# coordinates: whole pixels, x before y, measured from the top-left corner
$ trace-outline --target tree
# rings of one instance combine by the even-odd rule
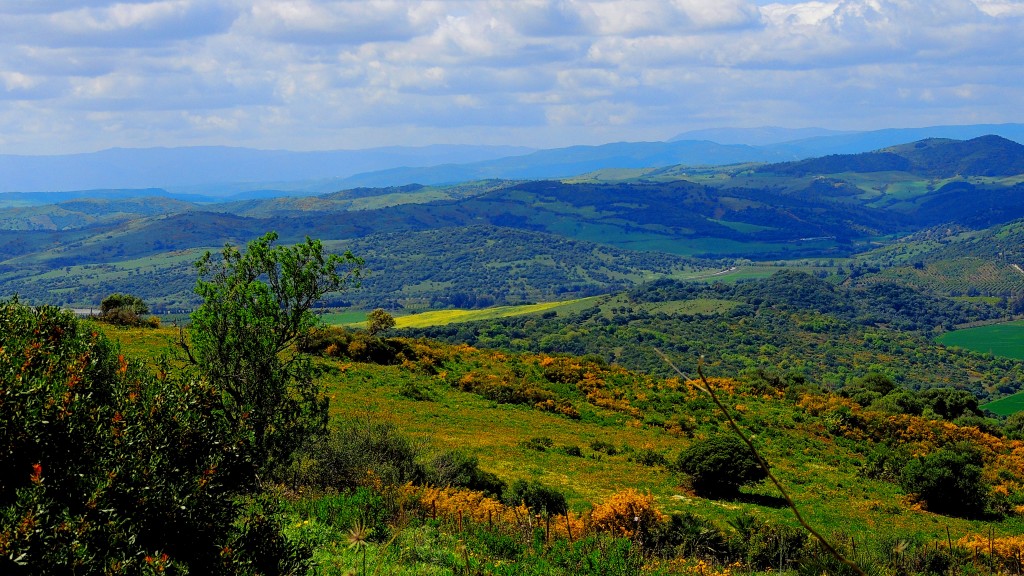
[[[110,323],[131,326],[141,324],[140,317],[149,313],[149,308],[140,297],[134,295],[122,293],[114,293],[109,295],[101,301],[100,314],[101,319]]]
[[[134,295],[121,293],[114,293],[109,295],[101,301],[101,314],[105,315],[119,309],[129,311],[137,315],[144,315],[149,313],[149,308],[140,297]]]
[[[737,494],[740,486],[758,482],[767,477],[757,458],[743,441],[733,435],[721,434],[693,444],[681,452],[677,460],[676,468],[690,476],[693,489],[700,494],[710,496],[729,496]]]
[[[394,327],[396,323],[394,317],[382,308],[376,308],[369,313],[367,319],[367,331],[372,336]]]
[[[925,406],[944,419],[951,421],[963,416],[972,415],[982,416],[978,403],[978,398],[969,391],[952,388],[933,388],[918,393]]]
[[[286,464],[306,437],[326,430],[328,400],[314,380],[314,370],[307,356],[294,351],[293,342],[318,322],[310,308],[327,293],[344,289],[359,278],[363,262],[348,252],[342,255],[325,254],[321,242],[309,239],[293,246],[272,246],[278,236],[272,232],[248,244],[245,253],[227,244],[216,261],[209,252],[196,263],[199,275],[195,290],[204,303],[192,314],[188,337],[180,340],[194,368],[220,392],[224,414],[239,433],[237,462],[254,477]]]

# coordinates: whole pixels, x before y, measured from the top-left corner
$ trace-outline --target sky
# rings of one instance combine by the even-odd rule
[[[0,0],[0,154],[65,154],[119,147],[222,145],[295,150],[354,149],[395,145],[464,144],[516,145],[543,148],[622,141],[666,140],[681,132],[705,128],[775,126],[860,130],[954,124],[1023,122],[1019,107],[1024,100],[1024,0],[862,0],[769,2],[740,0],[538,0],[488,1],[173,0],[112,2],[103,0]]]

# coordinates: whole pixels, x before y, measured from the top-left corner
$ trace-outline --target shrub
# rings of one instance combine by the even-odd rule
[[[566,445],[558,448],[557,450],[563,454],[573,457],[583,457],[582,451],[580,447],[576,445]]]
[[[532,511],[536,513],[557,514],[565,514],[568,509],[567,502],[564,496],[556,490],[548,487],[535,480],[528,481],[520,479],[512,483],[506,490],[502,499],[505,504],[512,506],[524,504]]]
[[[926,502],[927,508],[931,511],[955,516],[976,517],[984,514],[989,501],[989,489],[983,478],[983,458],[981,453],[973,444],[962,442],[953,446],[937,450],[925,456],[910,460],[905,467],[901,476],[901,485],[906,491],[917,495]]]
[[[112,324],[123,326],[133,326],[152,325],[151,321],[142,319],[143,315],[149,314],[149,309],[142,299],[134,295],[118,293],[113,293],[104,298],[101,303],[99,319]]]
[[[652,546],[663,557],[681,556],[687,558],[700,558],[725,563],[735,558],[734,547],[727,535],[708,519],[688,513],[673,513],[652,536]]]
[[[521,443],[521,445],[525,448],[542,452],[554,446],[554,441],[549,437],[533,437]]]
[[[423,468],[416,462],[420,450],[391,423],[351,419],[337,422],[327,434],[309,439],[290,468],[282,475],[296,485],[342,490],[360,486],[395,485],[421,481],[424,476]]]
[[[1016,440],[1024,440],[1024,411],[1020,411],[1008,416],[1003,424],[1003,433],[1007,439]]]
[[[613,444],[600,440],[593,440],[590,444],[590,448],[596,452],[601,452],[606,454],[610,456],[617,454],[618,450]]]
[[[772,522],[765,522],[759,524],[749,535],[746,544],[746,557],[748,566],[761,570],[766,570],[774,568],[781,572],[795,564],[800,560],[802,551],[807,541],[807,533],[802,529]]]
[[[382,308],[376,308],[369,313],[367,317],[367,331],[372,337],[389,329],[394,327],[396,323],[394,317]]]
[[[758,482],[767,477],[758,460],[745,443],[735,436],[720,434],[695,443],[680,453],[676,463],[676,469],[690,476],[693,488],[697,493],[708,496],[728,496],[736,494],[741,486]]]
[[[494,474],[480,469],[477,457],[469,455],[457,450],[452,450],[436,455],[427,466],[426,479],[429,484],[445,487],[454,486],[467,488],[485,493],[496,498],[500,498],[506,487],[505,483]]]
[[[873,446],[867,456],[866,462],[857,474],[867,478],[885,480],[895,482],[899,481],[905,467],[911,457],[909,448],[902,444],[881,443]]]
[[[13,301],[0,305],[0,573],[138,573],[158,569],[168,573],[219,574],[278,573],[301,569],[309,553],[291,546],[281,534],[279,517],[272,511],[242,507],[236,496],[242,486],[232,467],[235,434],[221,414],[219,394],[204,383],[152,376],[141,364],[128,360],[90,325],[54,308],[30,309]]]
[[[112,293],[102,300],[100,309],[102,315],[106,315],[116,310],[121,310],[130,312],[137,316],[145,315],[149,313],[148,307],[140,297],[134,295],[118,293]]]
[[[651,449],[644,449],[629,456],[629,460],[648,467],[663,466],[669,467],[669,461],[664,455]]]
[[[642,494],[631,488],[613,495],[606,501],[595,506],[591,513],[591,520],[594,526],[599,530],[608,532],[614,535],[630,538],[638,538],[641,542],[648,544],[652,542],[652,535],[661,532],[665,516],[656,508],[653,496],[649,494]]]

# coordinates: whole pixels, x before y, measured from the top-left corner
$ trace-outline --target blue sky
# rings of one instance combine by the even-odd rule
[[[0,153],[49,154],[91,151],[111,147],[226,145],[301,150],[451,143],[524,145],[541,148],[629,140],[664,140],[686,130],[731,126],[821,127],[850,130],[954,124],[1021,122],[1020,105],[1024,100],[1024,0],[860,0],[780,2],[734,0],[484,1],[170,0],[135,2],[44,0],[0,0]]]

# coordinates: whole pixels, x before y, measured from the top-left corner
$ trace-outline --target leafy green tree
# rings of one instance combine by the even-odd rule
[[[1020,440],[1024,440],[1024,412],[1017,412],[1007,417],[1003,425],[1003,434],[1009,439]]]
[[[720,434],[695,443],[680,453],[676,463],[676,469],[690,476],[693,489],[700,494],[714,497],[735,495],[741,486],[758,482],[767,477],[757,458],[743,441],[733,435]]]
[[[978,398],[969,391],[947,387],[945,388],[931,388],[918,393],[927,408],[944,419],[951,421],[963,416],[972,415],[982,416],[982,412],[979,407]]]
[[[293,342],[318,322],[310,308],[327,293],[342,290],[358,279],[363,261],[346,252],[342,255],[326,254],[320,241],[308,239],[293,246],[273,246],[278,236],[272,232],[248,244],[244,253],[227,244],[217,260],[209,252],[196,263],[199,274],[195,290],[204,303],[192,314],[188,337],[180,339],[190,361],[203,378],[219,390],[225,416],[239,433],[237,456],[241,471],[255,478],[288,463],[293,453],[308,436],[325,431],[328,401],[315,381],[313,366],[306,356],[294,350]]]
[[[367,319],[367,330],[370,335],[375,335],[394,327],[396,322],[393,316],[382,308],[376,308],[369,313]]]
[[[142,324],[141,316],[149,314],[149,308],[140,297],[131,294],[119,293],[114,293],[109,295],[101,301],[100,318],[105,321],[116,324],[130,326]]]
[[[500,498],[506,487],[505,483],[494,474],[480,469],[478,458],[458,450],[449,450],[435,456],[430,462],[427,468],[427,482],[439,486],[460,486],[484,492],[491,496]]]
[[[114,293],[109,295],[101,301],[101,314],[105,315],[117,309],[127,310],[137,315],[144,315],[149,313],[149,308],[140,297],[134,295],[121,293]]]

